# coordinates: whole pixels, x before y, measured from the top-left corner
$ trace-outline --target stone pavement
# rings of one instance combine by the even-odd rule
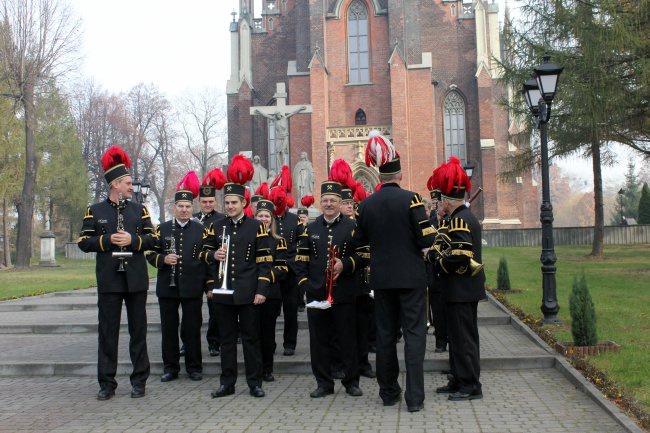
[[[128,337],[125,327],[121,333],[117,396],[106,402],[97,401],[96,364],[96,296],[93,289],[47,295],[0,303],[0,432],[116,432],[120,431],[139,432],[244,432],[317,432],[321,431],[394,432],[600,432],[641,431],[611,403],[601,398],[598,392],[537,338],[525,332],[518,320],[509,316],[497,302],[479,303],[479,315],[484,399],[467,402],[448,402],[445,395],[435,395],[435,388],[447,382],[439,370],[447,367],[447,354],[433,354],[433,337],[429,336],[425,365],[426,409],[417,413],[408,413],[404,403],[394,407],[382,407],[376,381],[362,377],[363,397],[349,397],[339,383],[335,395],[319,399],[310,399],[308,393],[316,387],[310,372],[306,315],[301,313],[299,339],[296,357],[281,356],[281,317],[278,328],[275,382],[263,384],[267,397],[260,399],[251,398],[241,375],[235,396],[212,400],[209,393],[218,386],[219,360],[208,356],[204,345],[204,381],[192,382],[182,374],[177,382],[161,383],[160,324],[155,295],[150,291],[148,346],[152,369],[145,399],[130,399]]]

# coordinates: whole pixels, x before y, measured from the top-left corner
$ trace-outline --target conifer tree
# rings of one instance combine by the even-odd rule
[[[571,321],[571,332],[575,346],[594,346],[597,342],[596,319],[595,307],[588,289],[584,272],[580,279],[574,277],[573,287],[570,295],[569,302]]]
[[[650,224],[650,188],[647,182],[644,182],[641,193],[638,209],[638,218],[637,222],[640,224]]]
[[[506,257],[501,257],[498,267],[497,274],[497,290],[510,290],[511,288],[510,280],[509,276],[509,272]]]

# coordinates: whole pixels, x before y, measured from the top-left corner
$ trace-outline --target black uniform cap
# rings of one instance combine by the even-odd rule
[[[321,185],[321,196],[324,195],[328,194],[335,195],[339,197],[341,197],[341,189],[342,189],[341,185],[337,182],[327,180],[329,181],[323,181]]]

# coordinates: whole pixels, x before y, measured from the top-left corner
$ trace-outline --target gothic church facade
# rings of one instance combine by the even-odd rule
[[[391,138],[401,156],[404,188],[419,192],[427,198],[426,182],[433,169],[453,155],[475,168],[472,177],[473,186],[482,186],[484,193],[471,205],[485,228],[534,227],[539,225],[537,187],[530,174],[510,181],[499,180],[501,157],[518,150],[509,139],[510,119],[498,102],[506,92],[497,82],[498,70],[495,60],[502,58],[497,4],[482,0],[261,0],[261,11],[254,10],[254,0],[240,0],[238,18],[234,14],[231,26],[231,75],[227,84],[229,156],[242,152],[258,155],[269,170],[277,173],[273,122],[264,117],[251,115],[251,107],[276,105],[280,97],[289,105],[310,105],[311,113],[293,115],[289,120],[290,168],[298,162],[304,150],[313,164],[316,183],[326,179],[330,165],[337,158],[347,159],[356,177],[370,193],[378,182],[377,171],[365,166],[363,152],[369,130],[378,129]],[[277,83],[285,83],[286,94],[277,94]]]

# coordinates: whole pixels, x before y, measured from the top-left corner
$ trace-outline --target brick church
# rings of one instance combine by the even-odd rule
[[[472,184],[483,188],[483,194],[472,204],[485,229],[534,227],[539,225],[537,187],[530,173],[509,182],[498,180],[502,156],[518,150],[509,136],[517,127],[497,101],[507,93],[497,82],[498,70],[495,60],[502,57],[497,5],[491,0],[321,0],[240,0],[238,17],[234,11],[231,26],[231,74],[227,86],[229,156],[242,152],[258,156],[270,174],[277,173],[281,159],[278,154],[282,138],[274,120],[259,114],[278,109],[287,115],[289,151],[286,157],[292,170],[304,151],[312,163],[316,185],[327,177],[329,168],[335,159],[342,158],[349,162],[357,179],[371,192],[378,182],[377,170],[365,166],[363,154],[369,131],[376,128],[392,140],[401,156],[404,188],[419,192],[427,198],[426,181],[433,169],[453,155],[473,167]]]

